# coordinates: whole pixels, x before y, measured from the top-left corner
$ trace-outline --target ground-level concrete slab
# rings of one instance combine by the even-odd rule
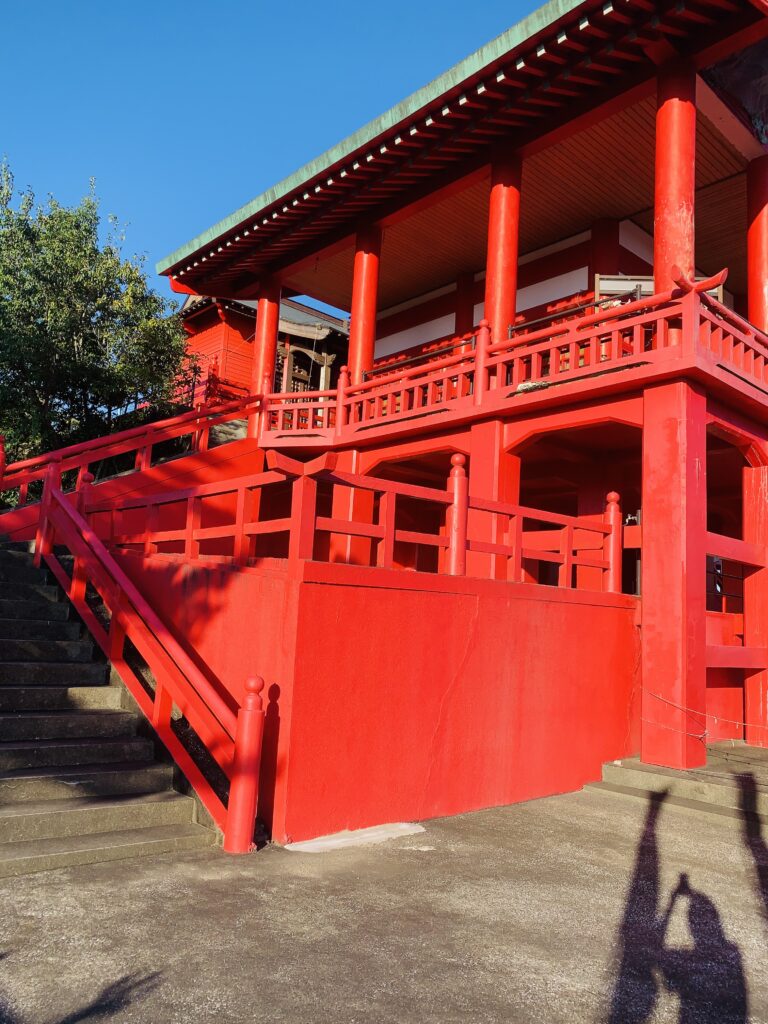
[[[586,792],[427,823],[425,831],[381,844],[309,855],[272,848],[236,859],[213,850],[55,871],[1,883],[0,1023],[40,1024],[103,1020],[163,1024],[198,1022],[506,1022],[643,1024],[681,1020],[684,1024],[768,1020],[768,925],[764,900],[768,854],[753,824],[749,833],[663,806],[606,793]]]

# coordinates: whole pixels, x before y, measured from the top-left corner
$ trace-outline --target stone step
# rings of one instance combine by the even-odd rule
[[[48,580],[48,570],[42,566],[38,568],[34,567],[30,556],[27,561],[18,560],[14,561],[0,561],[0,583],[45,584]]]
[[[8,877],[71,866],[111,861],[209,847],[215,843],[215,834],[199,825],[188,823],[60,838],[3,844],[0,848],[0,877]]]
[[[173,782],[173,766],[156,762],[123,762],[110,764],[95,764],[54,768],[24,769],[0,774],[0,806],[25,802],[79,799],[86,797],[110,797],[120,795],[154,793],[170,790]]]
[[[0,686],[6,685],[17,686],[23,685],[42,686],[46,685],[67,686],[101,685],[106,683],[108,667],[105,663],[93,662],[78,663],[50,662],[46,663],[24,662],[8,662],[0,661]]]
[[[34,551],[28,546],[28,542],[23,542],[17,547],[12,546],[7,542],[0,542],[0,564],[27,564],[32,565],[34,555]]]
[[[97,710],[47,711],[0,713],[0,743],[66,739],[102,739],[120,737],[131,737],[136,735],[137,717],[134,713],[127,711]],[[0,744],[0,759],[3,748]]]
[[[59,602],[61,595],[60,589],[56,586],[48,584],[16,583],[0,582],[0,601],[7,600],[16,600]]]
[[[0,619],[37,619],[65,621],[70,618],[70,605],[65,602],[53,602],[46,600],[23,600],[10,598],[6,599],[0,597]]]
[[[57,800],[15,804],[0,808],[0,844],[162,826],[192,823],[194,816],[194,799],[171,790],[163,792],[110,798],[100,797],[86,797],[69,800]],[[0,860],[3,854],[0,846]]]
[[[762,813],[745,815],[736,807],[720,805],[709,802],[689,799],[669,794],[664,801],[664,806],[674,807],[682,813],[697,815],[707,814],[724,826],[743,831],[746,817],[748,821],[765,825],[768,821],[768,813]],[[647,802],[651,795],[651,791],[644,791],[640,789],[618,785],[613,783],[600,782],[590,784],[585,788],[590,791],[596,791],[629,800]]]
[[[609,763],[603,766],[602,782],[638,790],[643,797],[655,792],[667,792],[671,796],[701,802],[709,805],[738,809],[741,802],[741,790],[736,775],[723,774],[722,769],[710,768],[691,769],[684,772],[643,764],[637,759],[629,759],[616,763]],[[768,788],[757,783],[755,813],[768,815]]]
[[[23,639],[42,640],[77,640],[81,638],[83,631],[81,623],[77,620],[65,621],[55,621],[43,618],[35,619],[11,618],[0,618],[0,646],[7,640],[19,640]]]
[[[82,709],[121,709],[123,691],[121,686],[92,685],[83,687],[49,686],[32,686],[26,687],[0,686],[0,713],[32,711],[62,711]]]
[[[153,741],[143,737],[98,739],[72,739],[8,742],[0,744],[0,779],[3,773],[29,768],[102,764],[112,762],[150,762],[154,753]]]
[[[0,540],[0,550],[7,552],[22,553],[28,555],[33,555],[35,548],[35,542],[30,540],[22,541],[18,541],[10,540],[6,538]]]
[[[93,655],[93,643],[89,640],[71,640],[6,639],[0,641],[0,661],[45,663],[56,662],[91,662]]]

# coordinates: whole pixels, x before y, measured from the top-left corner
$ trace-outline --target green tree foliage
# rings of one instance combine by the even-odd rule
[[[99,242],[100,214],[94,187],[78,205],[64,208],[51,196],[45,205],[38,205],[30,191],[15,195],[13,176],[6,162],[0,165],[0,433],[4,433],[10,461],[102,435],[167,413],[170,401],[191,370],[185,359],[185,336],[173,305],[149,288],[142,259],[124,257],[121,250],[123,239],[112,216],[106,241]]]

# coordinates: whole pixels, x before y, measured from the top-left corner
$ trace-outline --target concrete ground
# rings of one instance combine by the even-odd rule
[[[162,1024],[197,1022],[507,1022],[568,1022],[721,1024],[768,1020],[768,930],[762,894],[768,863],[761,836],[665,805],[651,811],[641,800],[590,791],[426,823],[426,832],[379,845],[320,854],[298,854],[275,848],[237,859],[214,850],[56,871],[3,882],[0,951],[0,1024],[34,1024],[108,1020]]]

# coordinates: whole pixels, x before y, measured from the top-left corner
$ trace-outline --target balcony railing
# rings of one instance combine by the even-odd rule
[[[540,583],[570,589],[579,587],[579,569],[597,570],[590,589],[621,592],[622,527],[618,493],[608,494],[604,516],[576,517],[470,496],[464,455],[454,454],[445,489],[414,485],[337,470],[335,453],[328,453],[306,464],[270,451],[267,471],[251,476],[168,491],[99,501],[97,488],[78,492],[78,504],[99,538],[109,550],[180,557],[185,562],[247,566],[266,558],[338,562],[394,570],[413,570],[455,576],[467,575],[520,583]],[[367,513],[348,518],[335,513],[334,491],[350,489],[371,495]]]
[[[725,272],[705,281],[689,282],[681,277],[675,290],[553,323],[494,342],[485,321],[472,333],[444,345],[450,353],[373,375],[362,384],[351,385],[343,368],[337,391],[265,395],[259,433],[265,447],[284,443],[333,444],[429,420],[443,421],[474,416],[523,395],[557,385],[595,383],[595,378],[631,369],[652,374],[661,365],[707,354],[748,382],[763,387],[768,367],[768,337],[705,292],[725,281]]]

